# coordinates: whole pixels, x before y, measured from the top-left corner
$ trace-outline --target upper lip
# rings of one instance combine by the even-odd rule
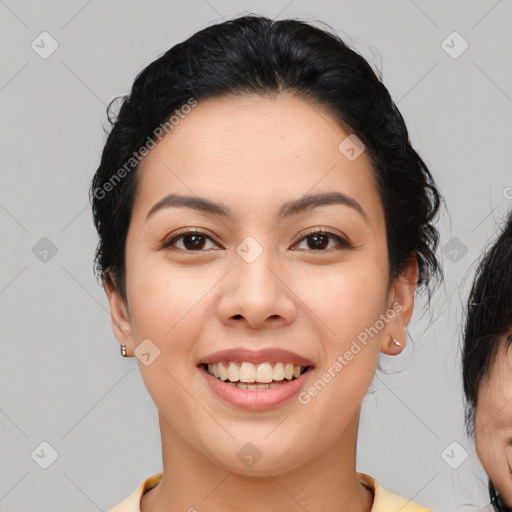
[[[277,362],[292,363],[296,366],[314,366],[313,362],[306,358],[287,350],[274,347],[262,349],[256,351],[246,348],[240,347],[219,351],[204,357],[199,361],[198,365],[203,364],[216,363],[224,361],[232,361],[249,362],[255,364],[267,362]]]

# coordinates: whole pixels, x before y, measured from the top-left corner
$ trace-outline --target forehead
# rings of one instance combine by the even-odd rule
[[[363,151],[357,158],[350,160],[339,148],[349,135],[326,108],[289,94],[281,94],[271,98],[256,96],[227,96],[199,101],[142,161],[138,195],[140,200],[152,201],[162,195],[162,187],[178,187],[184,192],[205,196],[225,194],[233,201],[239,200],[241,205],[253,200],[276,200],[285,189],[288,196],[298,196],[308,192],[323,192],[336,188],[348,194],[359,195],[378,211],[381,207],[375,178],[367,151]],[[229,194],[236,190],[236,198]]]

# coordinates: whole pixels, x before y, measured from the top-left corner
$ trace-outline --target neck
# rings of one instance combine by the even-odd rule
[[[214,512],[259,512],[263,510],[272,510],[276,512],[314,511],[331,512],[342,510],[348,512],[370,512],[373,502],[373,492],[358,481],[356,470],[356,452],[359,409],[343,433],[324,451],[302,466],[277,474],[266,472],[268,476],[251,477],[226,470],[179,437],[167,422],[160,417],[163,457],[163,475],[159,484],[142,497],[141,512],[166,512],[189,511]]]

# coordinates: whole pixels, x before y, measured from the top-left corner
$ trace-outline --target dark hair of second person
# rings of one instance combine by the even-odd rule
[[[462,359],[464,392],[466,398],[465,421],[468,434],[474,438],[478,456],[489,477],[489,487],[491,500],[497,511],[512,509],[512,354],[509,349],[512,342],[512,213],[511,211],[498,238],[486,251],[478,265],[467,306],[464,334]]]

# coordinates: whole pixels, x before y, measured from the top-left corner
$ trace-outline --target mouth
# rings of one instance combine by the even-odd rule
[[[228,363],[200,363],[197,367],[213,394],[228,404],[242,410],[253,412],[268,411],[287,404],[304,389],[314,373],[314,366],[292,366],[293,370],[286,364],[277,362],[273,366],[269,363],[259,363],[255,371],[254,382],[247,382],[252,380],[252,368],[246,366],[246,362],[229,361]]]
[[[305,366],[282,362],[267,362],[256,364],[248,362],[226,361],[215,363],[200,363],[198,367],[219,381],[236,388],[248,390],[264,390],[276,388],[292,382],[298,379],[307,372],[313,369],[312,365]]]
[[[303,356],[288,350],[277,347],[261,348],[257,351],[244,347],[228,348],[203,357],[196,363],[197,367],[213,395],[225,402],[237,408],[252,412],[270,410],[290,402],[308,383],[314,374],[315,366],[314,362]]]

